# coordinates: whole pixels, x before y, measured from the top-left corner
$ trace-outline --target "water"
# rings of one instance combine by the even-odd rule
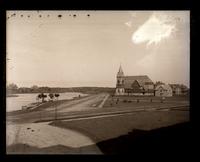
[[[31,103],[37,102],[36,98],[39,93],[31,93],[27,94],[15,94],[19,96],[17,97],[7,97],[6,100],[6,112],[14,111],[19,110],[21,110],[23,105],[24,106],[25,106]],[[74,97],[78,97],[79,95],[84,96],[87,94],[84,94],[76,92],[68,92],[66,93],[59,93],[60,95],[58,99],[60,100],[67,99],[72,99]],[[49,98],[49,97],[47,93],[46,95],[48,96],[45,100],[48,100]]]

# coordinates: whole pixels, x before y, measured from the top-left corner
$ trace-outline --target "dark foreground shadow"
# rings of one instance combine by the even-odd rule
[[[130,155],[143,154],[145,157],[145,153],[151,153],[156,154],[161,153],[166,155],[170,155],[172,153],[181,153],[182,155],[187,154],[190,149],[191,145],[191,140],[192,136],[191,127],[189,122],[178,124],[172,126],[160,128],[158,129],[147,131],[142,130],[134,129],[126,135],[119,136],[119,137],[99,142],[95,145],[91,145],[78,148],[67,147],[62,145],[57,145],[49,147],[43,148],[39,148],[31,146],[24,144],[17,144],[7,147],[7,153],[10,154],[132,154]]]
[[[179,153],[183,154],[185,153],[187,154],[190,149],[191,131],[190,123],[186,121],[186,123],[177,124],[172,126],[162,128],[149,131],[147,131],[135,129],[126,135],[120,136],[120,137],[104,141],[97,143],[97,145],[104,154],[127,154],[132,153],[130,154],[143,153],[154,153],[156,154],[160,152],[160,153],[164,153],[167,155],[170,153]]]

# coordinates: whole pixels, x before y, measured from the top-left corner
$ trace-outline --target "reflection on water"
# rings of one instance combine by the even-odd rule
[[[39,93],[32,93],[30,94],[18,94],[17,93],[18,97],[7,97],[6,100],[6,112],[14,111],[17,110],[21,110],[22,106],[25,106],[31,103],[37,102],[36,98],[38,94]],[[59,100],[68,99],[72,99],[74,97],[78,97],[79,95],[84,96],[87,94],[84,94],[76,92],[68,92],[66,93],[58,93],[60,94],[59,99]],[[48,96],[48,93],[44,93],[47,95]],[[48,97],[46,99],[47,100],[50,98]]]

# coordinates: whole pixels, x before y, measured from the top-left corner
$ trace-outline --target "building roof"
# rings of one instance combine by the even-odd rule
[[[153,84],[152,80],[146,75],[142,75],[138,76],[125,76],[124,79],[124,87],[127,88],[132,88],[132,85],[135,80],[138,82],[141,87],[143,87],[145,85],[149,84]]]
[[[118,70],[117,76],[124,76],[124,74],[121,66],[120,64],[119,72]]]
[[[155,90],[159,90],[161,88],[164,90],[168,91],[172,91],[172,89],[170,85],[164,84],[165,85],[161,84],[159,85],[157,85],[155,89]]]
[[[170,85],[172,89],[174,89],[178,88],[183,90],[187,90],[189,88],[187,86],[180,84],[168,84]]]

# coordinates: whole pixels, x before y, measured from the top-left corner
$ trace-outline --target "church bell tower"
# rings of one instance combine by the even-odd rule
[[[115,94],[118,95],[124,95],[125,92],[124,87],[124,74],[121,66],[120,64],[119,72],[118,70],[117,77],[116,89]]]

